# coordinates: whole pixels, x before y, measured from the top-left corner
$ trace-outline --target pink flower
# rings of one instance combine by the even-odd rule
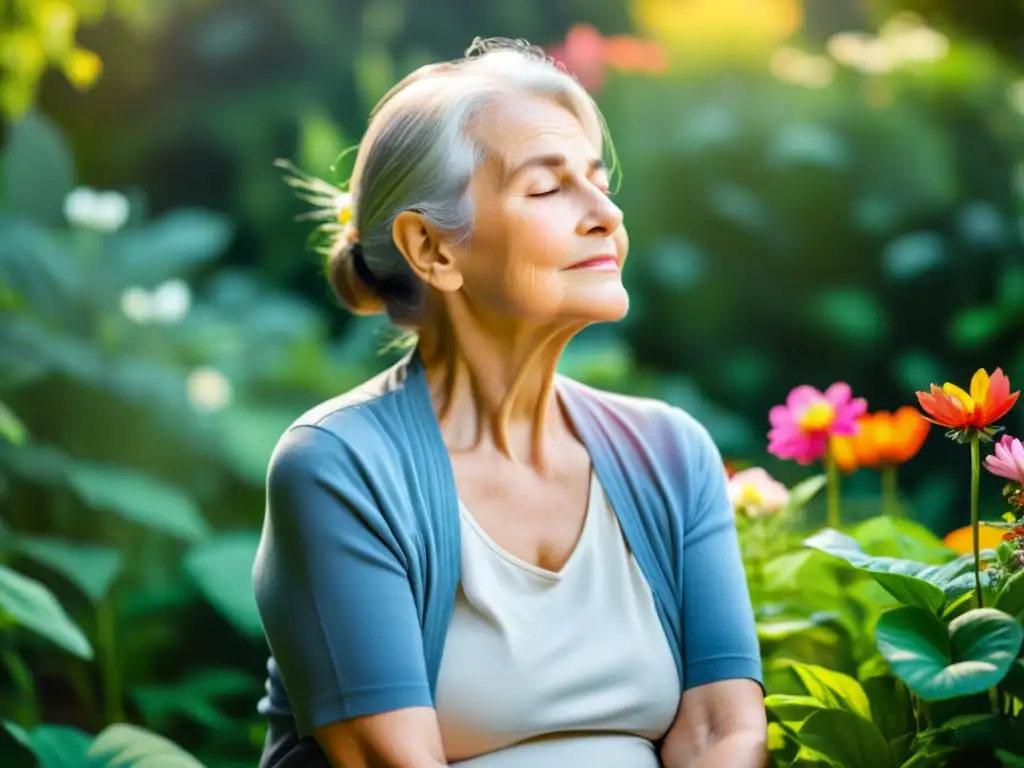
[[[799,464],[808,464],[823,457],[829,447],[829,438],[833,435],[855,435],[858,428],[857,419],[867,411],[867,402],[862,398],[853,398],[849,384],[838,382],[831,385],[824,393],[808,385],[799,386],[790,391],[785,405],[774,406],[768,413],[772,427],[768,434],[769,442],[768,451],[779,458],[796,460]]]
[[[789,503],[789,493],[785,486],[773,478],[761,467],[751,467],[735,474],[729,479],[728,490],[730,499],[735,510],[739,513],[755,516],[769,515],[777,512]]]
[[[994,447],[994,455],[986,457],[985,462],[986,469],[995,475],[1015,482],[1024,485],[1024,445],[1020,439],[1005,434]]]

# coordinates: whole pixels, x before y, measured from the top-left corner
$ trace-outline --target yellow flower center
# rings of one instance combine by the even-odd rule
[[[806,431],[820,431],[828,429],[834,423],[836,416],[835,408],[829,403],[825,401],[818,401],[806,408],[802,414],[799,423],[801,428]]]
[[[758,489],[752,484],[747,484],[743,486],[739,501],[741,507],[757,507],[761,505],[764,500],[762,495]]]

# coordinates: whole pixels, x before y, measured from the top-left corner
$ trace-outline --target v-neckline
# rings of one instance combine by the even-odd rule
[[[557,582],[564,580],[571,572],[575,565],[584,555],[587,543],[593,535],[592,530],[597,523],[597,519],[601,488],[596,473],[592,468],[589,474],[588,495],[583,523],[569,556],[558,570],[548,569],[525,560],[510,552],[495,541],[487,532],[465,504],[459,499],[460,520],[466,523],[487,548],[512,566],[548,581]]]

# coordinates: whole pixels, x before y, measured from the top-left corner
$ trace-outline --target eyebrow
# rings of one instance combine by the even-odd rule
[[[559,154],[547,154],[529,158],[509,169],[505,175],[505,183],[509,183],[522,172],[532,167],[560,168],[567,164],[566,156]],[[601,158],[595,158],[589,162],[588,173],[606,169],[606,164]]]

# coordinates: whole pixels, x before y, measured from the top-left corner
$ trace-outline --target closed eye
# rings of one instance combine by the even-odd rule
[[[537,193],[533,193],[528,196],[530,197],[545,197],[550,196],[556,194],[560,191],[561,187],[556,187],[549,190]]]

